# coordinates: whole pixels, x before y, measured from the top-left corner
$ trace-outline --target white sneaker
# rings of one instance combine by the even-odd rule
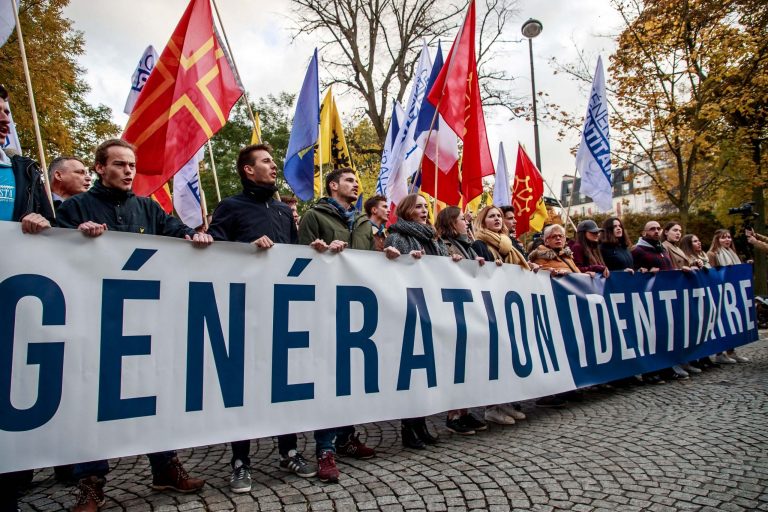
[[[502,411],[501,412],[512,418],[516,420],[522,420],[526,419],[526,415],[521,411],[515,408],[513,404],[509,403],[510,404],[503,404],[495,406]]]
[[[702,370],[690,364],[685,364],[681,365],[682,368],[689,373],[698,374],[702,373]]]
[[[736,364],[736,360],[731,358],[726,354],[725,353],[721,353],[716,356],[714,360],[715,363],[724,364]]]
[[[505,414],[499,407],[495,406],[491,406],[486,408],[484,416],[486,422],[491,422],[503,425],[512,425],[516,422],[514,418]]]
[[[748,358],[735,353],[734,353],[729,355],[729,356],[737,362],[741,363],[745,363],[750,362],[750,359]]]

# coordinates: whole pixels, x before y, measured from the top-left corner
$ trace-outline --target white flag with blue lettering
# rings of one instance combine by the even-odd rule
[[[405,115],[403,108],[398,101],[394,101],[390,123],[386,137],[381,159],[380,173],[377,181],[376,190],[377,194],[386,196],[387,187],[392,170],[392,151],[400,135],[400,130],[402,126]]]
[[[15,28],[15,17],[14,13],[15,5],[15,0],[0,0],[0,48],[5,44]]]
[[[157,52],[151,44],[145,50],[132,76],[132,85],[124,108],[124,112],[130,115],[142,89],[155,65],[158,58]]]
[[[576,157],[576,167],[581,176],[580,193],[591,197],[599,209],[606,211],[612,209],[612,185],[609,126],[605,82],[602,61],[599,56],[590,96],[580,145]]]
[[[423,45],[420,57],[412,83],[410,95],[405,114],[405,120],[400,132],[400,136],[393,147],[392,152],[392,169],[386,192],[387,199],[391,203],[398,204],[408,193],[408,186],[407,181],[416,168],[410,167],[406,168],[405,162],[407,157],[417,159],[413,153],[417,151],[419,159],[423,151],[416,143],[415,135],[419,113],[425,95],[432,66],[428,48],[425,41]]]
[[[204,151],[202,147],[181,169],[173,178],[173,201],[174,207],[180,219],[189,227],[196,228],[203,224],[201,202],[199,172],[199,163],[204,159]]]

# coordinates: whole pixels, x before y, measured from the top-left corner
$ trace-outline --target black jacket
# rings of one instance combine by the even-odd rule
[[[633,258],[632,254],[628,248],[622,245],[614,244],[601,243],[599,248],[604,261],[608,269],[612,271],[619,271],[633,268]]]
[[[53,211],[44,188],[43,175],[37,163],[32,159],[18,155],[14,155],[11,160],[16,187],[16,196],[11,221],[19,221],[25,216],[31,213],[38,213],[53,223]]]
[[[57,226],[76,229],[80,224],[89,221],[106,224],[109,230],[116,231],[158,235],[181,238],[186,235],[193,236],[195,231],[164,211],[156,202],[149,198],[137,196],[133,193],[105,187],[98,179],[94,186],[87,192],[76,195],[64,201],[57,211]]]
[[[242,193],[225,199],[219,204],[214,212],[208,232],[215,240],[226,241],[233,241],[250,243],[265,235],[275,243],[298,244],[297,227],[293,220],[293,212],[289,206],[274,199],[272,189],[257,186],[249,181],[243,183],[244,189]]]

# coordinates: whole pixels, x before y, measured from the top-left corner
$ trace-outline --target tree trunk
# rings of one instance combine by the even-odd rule
[[[766,264],[766,256],[764,252],[760,251],[754,251],[754,291],[755,295],[764,295],[768,294],[768,267]],[[754,229],[756,233],[765,234],[766,223],[765,220],[765,200],[764,193],[765,187],[761,184],[753,188],[752,195],[752,199],[754,202],[754,210],[758,215],[754,222]],[[755,165],[756,176],[760,179],[762,178],[761,159],[761,147],[762,141],[758,139],[753,139],[753,161]]]

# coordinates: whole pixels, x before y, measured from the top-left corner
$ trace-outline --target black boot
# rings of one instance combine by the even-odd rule
[[[425,449],[426,447],[424,442],[419,437],[415,429],[415,419],[403,419],[401,422],[401,426],[402,442],[403,446],[414,449]]]
[[[438,440],[438,436],[433,436],[429,431],[426,424],[426,419],[422,417],[414,419],[414,429],[418,437],[427,445],[432,445],[437,444]]]

